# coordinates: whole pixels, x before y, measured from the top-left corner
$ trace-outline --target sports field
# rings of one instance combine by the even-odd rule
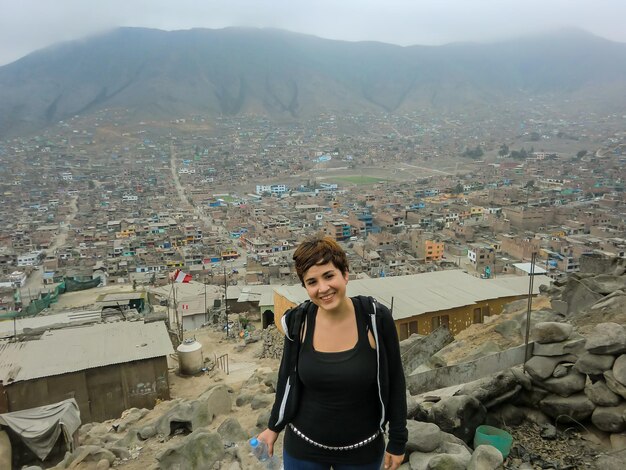
[[[328,178],[330,182],[331,178],[333,182],[344,183],[356,185],[370,185],[378,183],[387,181],[386,179],[377,177],[367,176],[356,175],[352,176],[344,176]]]

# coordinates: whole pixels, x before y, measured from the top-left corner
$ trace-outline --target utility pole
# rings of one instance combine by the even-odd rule
[[[228,315],[227,294],[227,288],[228,286],[226,274],[226,267],[227,266],[223,265],[224,285],[224,305],[225,309],[226,327],[226,336],[229,337],[229,328]]]
[[[207,299],[207,279],[205,275],[204,280],[204,301],[205,319],[205,323],[208,323],[208,318]]]

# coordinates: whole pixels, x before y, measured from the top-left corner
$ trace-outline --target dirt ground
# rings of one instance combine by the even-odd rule
[[[168,357],[170,388],[171,398],[195,399],[205,391],[219,384],[227,384],[233,391],[232,398],[233,406],[231,414],[216,417],[209,429],[214,432],[226,418],[236,418],[244,430],[250,431],[251,438],[254,434],[258,416],[266,410],[251,410],[250,405],[239,407],[235,406],[235,400],[244,382],[259,368],[270,368],[275,371],[278,366],[278,359],[258,359],[263,346],[261,342],[251,343],[242,348],[243,341],[238,338],[226,338],[224,332],[219,332],[210,328],[203,328],[186,335],[201,343],[204,357],[213,359],[219,356],[228,355],[229,374],[217,368],[195,376],[183,376],[178,373],[178,364],[175,357]],[[174,435],[168,438],[161,439],[154,437],[143,442],[141,447],[131,448],[132,459],[120,462],[114,467],[126,470],[148,470],[156,464],[156,455],[167,446],[182,440],[185,435]],[[169,403],[163,402],[158,404],[145,416],[131,427],[135,427],[150,424],[169,410]],[[245,448],[240,454],[242,455],[242,468],[254,468],[254,461]],[[73,468],[77,470],[95,470],[95,463],[82,463]],[[109,420],[103,424],[112,426],[118,420]],[[281,448],[279,444],[276,451],[280,452]],[[260,328],[260,323],[254,326]],[[120,439],[124,434],[120,433]]]
[[[262,349],[262,342],[252,343],[244,346],[243,341],[237,337],[226,338],[224,332],[209,327],[186,333],[186,337],[193,338],[201,343],[204,357],[210,359],[209,364],[214,362],[216,357],[228,355],[228,373],[215,367],[211,370],[192,377],[179,375],[178,370],[178,362],[175,356],[168,357],[170,389],[172,399],[179,398],[194,399],[208,389],[218,384],[225,384],[232,388],[233,409],[229,415],[217,417],[209,429],[214,432],[227,417],[232,417],[238,420],[244,430],[249,431],[251,436],[256,433],[255,428],[258,417],[267,410],[252,410],[250,405],[236,407],[235,401],[244,382],[259,368],[277,369],[279,364],[278,359],[258,359]],[[509,318],[509,314],[490,317],[486,323],[474,325],[457,335],[456,339],[462,343],[461,347],[452,349],[444,358],[448,364],[460,362],[486,342],[491,341],[503,349],[523,343],[523,338],[507,339],[494,330],[495,326]],[[130,448],[132,459],[116,463],[116,468],[127,470],[147,470],[153,468],[156,463],[155,457],[164,447],[183,439],[185,435],[176,435],[166,438],[154,437],[142,443],[142,447]],[[64,294],[54,308],[59,310],[88,305],[94,302],[97,296],[105,292],[129,291],[131,286],[110,286],[86,292]],[[150,424],[170,408],[168,403],[159,403],[144,417],[132,427]],[[244,448],[240,453],[242,460],[242,468],[253,469],[258,465]],[[533,299],[533,311],[549,307],[549,298],[542,296]],[[94,470],[95,464],[82,463],[75,467],[78,470]],[[585,452],[578,461],[586,463],[593,458],[593,452]],[[520,438],[520,444],[533,448],[535,442],[526,442]],[[282,440],[280,437],[275,452],[282,453]],[[513,431],[525,436],[529,433],[527,429]],[[104,423],[112,426],[118,420],[111,420]],[[555,441],[545,444],[555,446]],[[561,454],[567,455],[567,448]],[[254,327],[259,328],[260,324],[256,323]],[[562,464],[571,461],[561,460]],[[566,466],[562,468],[578,468]]]

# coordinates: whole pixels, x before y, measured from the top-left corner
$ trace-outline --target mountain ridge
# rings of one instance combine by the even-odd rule
[[[278,119],[298,119],[323,112],[408,112],[417,109],[450,111],[495,106],[532,97],[551,96],[583,103],[600,101],[617,109],[625,104],[626,64],[626,44],[617,43],[583,32],[570,30],[529,38],[521,38],[489,44],[455,43],[442,46],[400,46],[376,42],[352,42],[331,40],[274,29],[230,28],[215,30],[198,28],[181,31],[167,31],[139,28],[121,28],[89,38],[50,46],[0,68],[0,137],[36,130],[73,115],[87,113],[106,107],[122,107],[132,109],[136,115],[169,118],[199,113],[209,116],[239,115],[252,112]]]

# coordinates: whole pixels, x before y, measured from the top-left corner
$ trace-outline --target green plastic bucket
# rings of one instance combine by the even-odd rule
[[[480,445],[490,445],[499,450],[505,459],[506,459],[509,454],[513,441],[513,437],[507,432],[498,428],[486,425],[477,426],[474,439],[474,449]]]

